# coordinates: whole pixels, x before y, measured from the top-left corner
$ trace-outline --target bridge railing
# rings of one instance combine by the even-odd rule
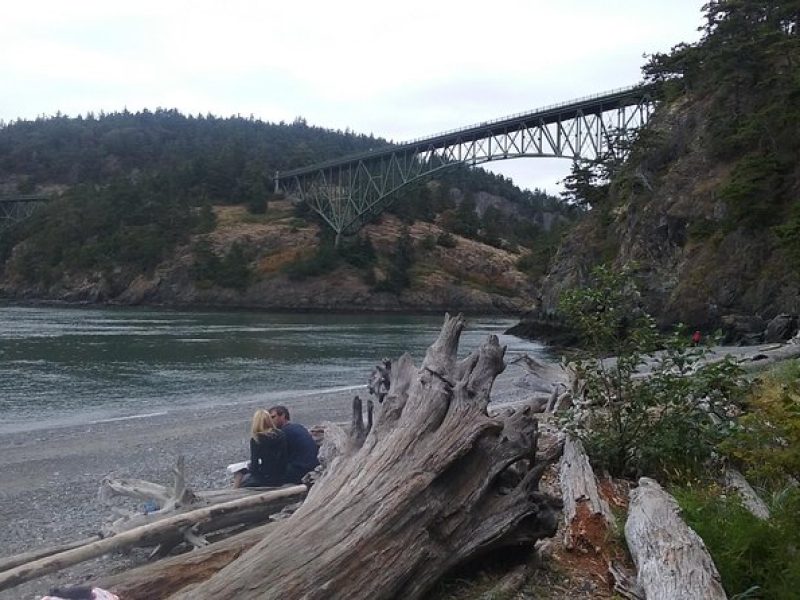
[[[648,86],[637,84],[549,105],[544,107],[522,112],[467,126],[403,142],[392,142],[384,146],[322,162],[298,169],[293,169],[277,174],[275,179],[279,181],[286,178],[310,173],[320,170],[362,160],[377,158],[385,154],[409,149],[428,141],[438,140],[444,137],[469,132],[504,122],[547,113],[566,107],[579,107],[583,104],[590,103],[605,98],[613,99],[619,96],[623,97],[638,90],[646,90]]]
[[[476,128],[484,127],[534,114],[548,112],[556,109],[592,101],[600,98],[633,92],[644,87],[640,85],[632,85],[561,102],[521,112],[487,121],[482,122],[441,132],[414,139],[398,144],[402,146],[414,144],[430,139],[462,132],[466,132]]]

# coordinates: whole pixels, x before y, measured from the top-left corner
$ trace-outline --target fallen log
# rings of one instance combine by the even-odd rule
[[[36,560],[89,544],[100,539],[102,537],[98,534],[81,540],[65,543],[45,548],[43,548],[7,557],[0,560],[0,572],[6,571],[17,566],[32,562]]]
[[[724,483],[725,487],[736,492],[739,496],[743,506],[752,514],[759,519],[766,520],[770,518],[770,512],[765,502],[760,498],[752,487],[741,473],[735,469],[729,467],[725,469],[724,478]]]
[[[205,580],[231,562],[262,539],[273,523],[267,524],[245,531],[205,547],[136,568],[93,582],[92,586],[110,590],[125,600],[149,600],[167,597],[174,591]]]
[[[663,490],[655,480],[643,477],[639,481],[639,486],[631,491],[628,516],[625,528],[625,537],[632,557],[637,568],[637,580],[648,600],[694,600],[700,598],[707,600],[727,599],[722,587],[719,574],[701,538],[681,519],[679,506],[673,497]]]
[[[307,492],[306,486],[300,485],[271,491],[258,495],[178,514],[119,534],[17,566],[0,573],[0,591],[24,582],[110,552],[138,545],[156,545],[174,542],[176,535],[183,536],[183,530],[201,534],[209,530],[215,530],[234,525],[260,515],[265,518],[288,503],[295,501]]]
[[[564,505],[563,513],[565,525],[565,547],[569,550],[578,550],[599,555],[607,537],[609,528],[613,527],[615,520],[608,504],[599,493],[597,482],[581,441],[571,435],[567,435],[564,444],[564,448],[559,471],[559,479]]]
[[[247,599],[264,597],[317,599],[346,598],[420,598],[445,571],[479,553],[510,544],[529,543],[555,534],[560,501],[538,491],[538,482],[548,463],[536,458],[537,422],[528,408],[491,418],[486,414],[490,391],[496,376],[504,369],[503,352],[495,336],[465,360],[456,360],[458,341],[465,322],[462,317],[447,317],[438,339],[429,349],[421,368],[417,369],[407,354],[392,366],[391,387],[360,447],[352,437],[338,449],[322,449],[328,466],[296,513],[270,530],[265,539],[207,581],[177,594],[172,598]]]

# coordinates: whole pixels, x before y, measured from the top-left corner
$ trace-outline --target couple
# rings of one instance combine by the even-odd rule
[[[287,483],[300,483],[303,476],[318,465],[316,444],[307,429],[299,424],[291,423],[288,409],[283,406],[274,406],[267,411],[259,408],[252,418],[250,445],[250,467],[245,471],[236,472],[234,480],[234,487],[277,487]]]

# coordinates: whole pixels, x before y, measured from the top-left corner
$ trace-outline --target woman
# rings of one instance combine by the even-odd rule
[[[247,471],[236,473],[233,487],[277,487],[285,484],[285,474],[287,467],[287,446],[285,434],[275,427],[270,415],[266,410],[257,409],[253,417],[251,427],[250,452],[250,464]]]

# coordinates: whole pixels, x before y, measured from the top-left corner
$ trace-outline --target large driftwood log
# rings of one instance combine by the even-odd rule
[[[274,524],[268,523],[240,533],[202,548],[176,556],[167,558],[93,582],[93,586],[110,590],[126,600],[149,600],[166,597],[176,590],[204,581],[263,539],[266,533]]]
[[[266,516],[303,496],[307,490],[306,486],[300,485],[266,492],[258,495],[174,515],[101,540],[55,554],[0,572],[0,591],[24,582],[116,550],[139,545],[156,545],[174,540],[177,533],[182,536],[184,531],[192,531],[197,534],[232,526],[241,522],[254,519],[258,515]]]
[[[439,337],[429,350],[421,368],[417,369],[407,354],[393,365],[391,388],[360,448],[352,437],[347,443],[334,433],[325,440],[339,440],[341,455],[329,448],[324,453],[329,466],[295,515],[275,525],[263,541],[204,583],[173,597],[215,599],[285,598],[322,599],[355,598],[419,598],[445,571],[476,553],[508,544],[528,543],[556,532],[559,501],[538,491],[538,482],[547,464],[536,459],[536,421],[528,409],[491,419],[486,411],[493,380],[504,369],[503,351],[494,335],[477,351],[460,362],[455,356],[464,319],[447,317]]]
[[[701,538],[681,519],[677,502],[652,479],[640,478],[638,487],[631,491],[628,516],[625,528],[625,537],[637,570],[637,580],[648,600],[725,600],[726,595],[720,582],[720,576]]]
[[[599,493],[595,477],[582,443],[571,435],[567,435],[564,444],[564,449],[559,471],[559,481],[564,502],[565,544],[566,549],[595,553],[599,553],[606,539],[609,528],[614,525],[614,518],[609,506]]]

